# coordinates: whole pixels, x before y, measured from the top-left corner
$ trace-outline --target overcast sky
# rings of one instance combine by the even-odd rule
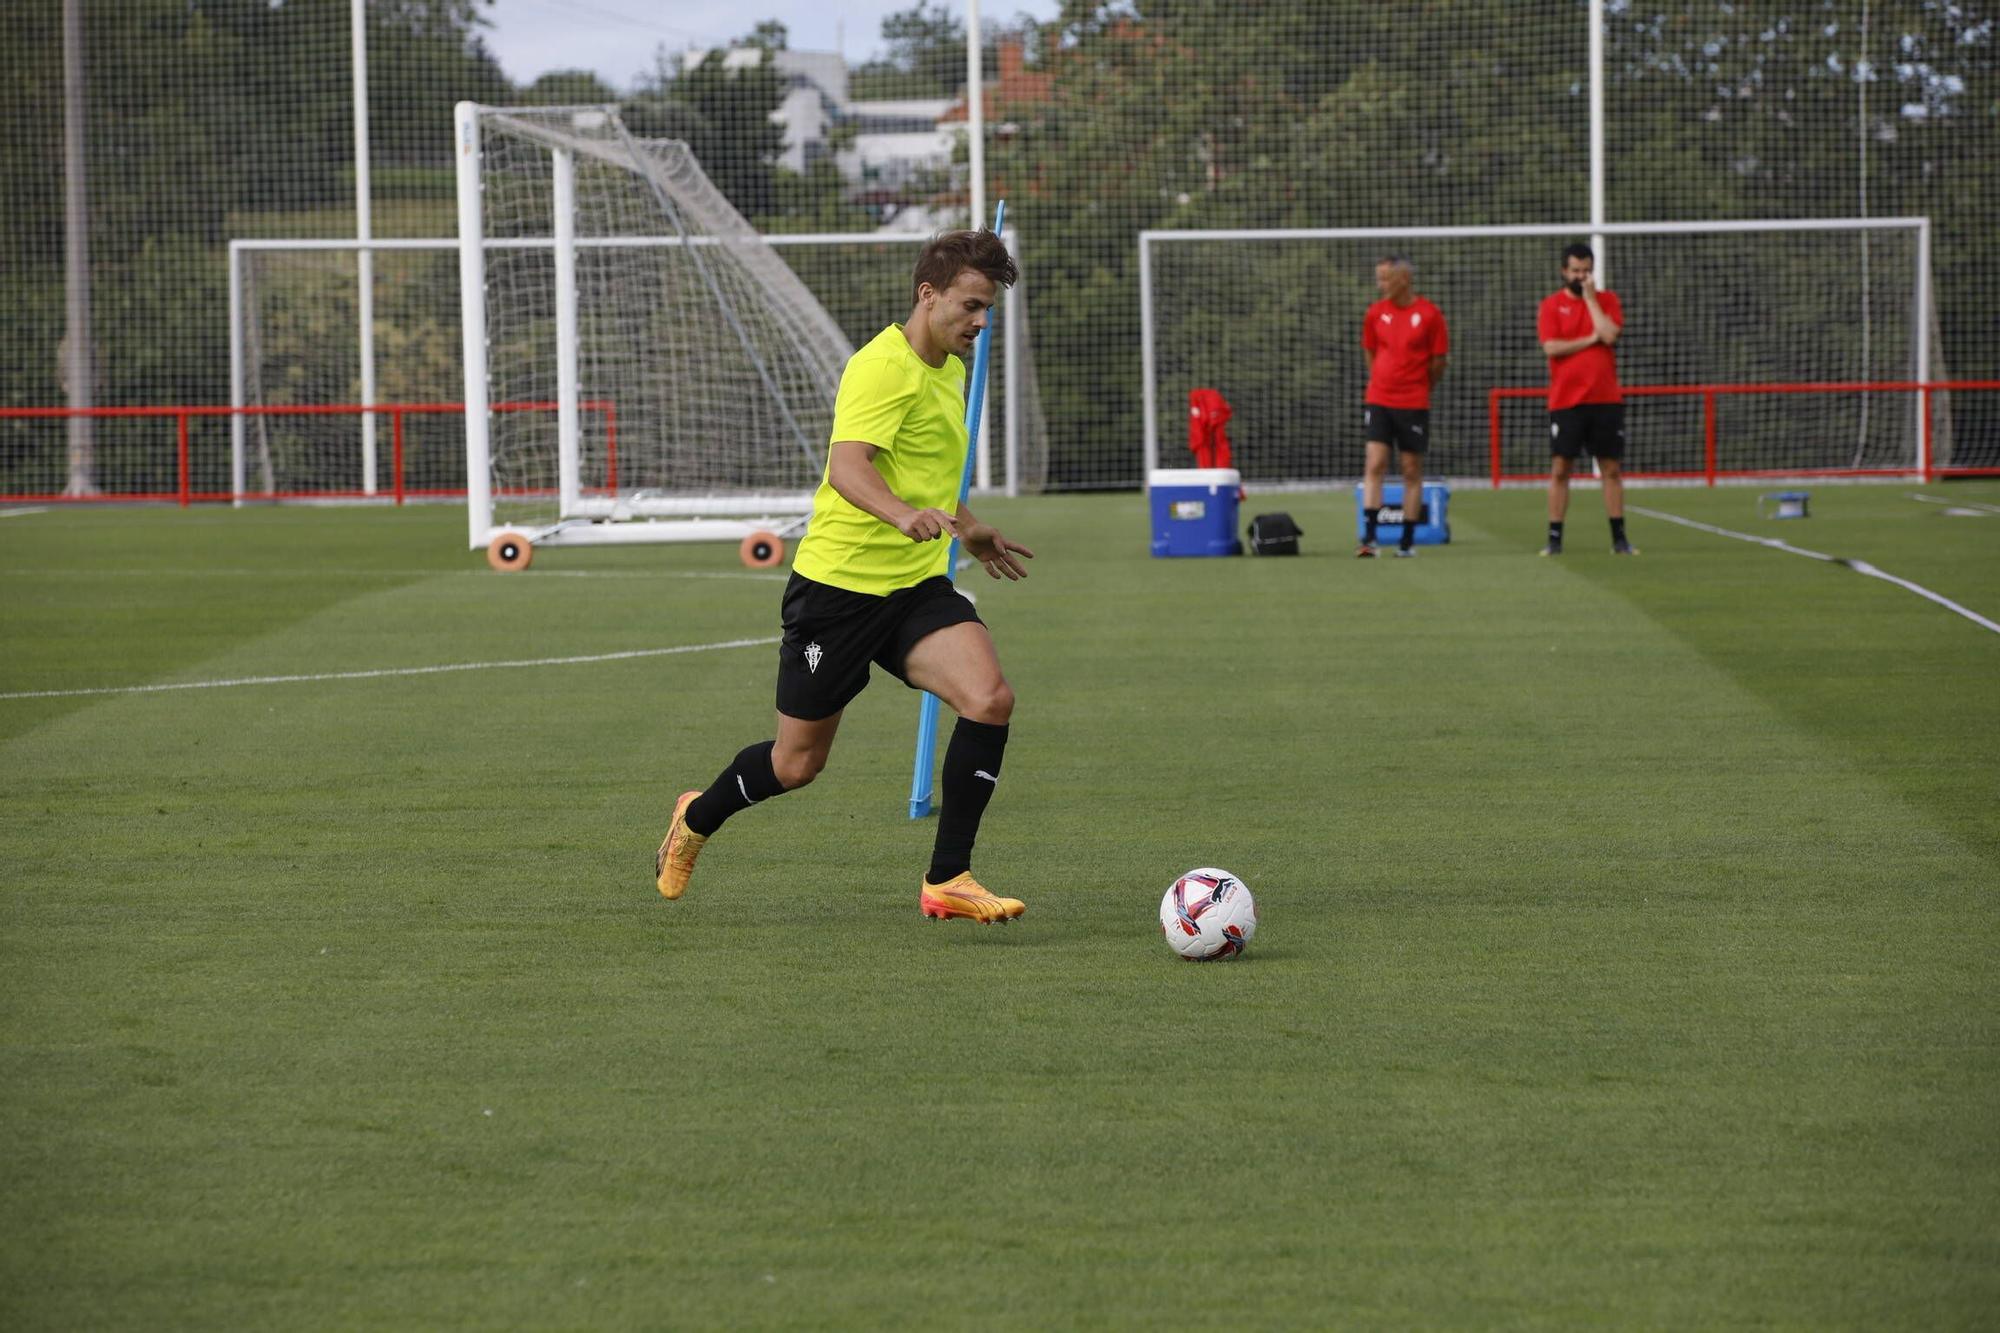
[[[595,72],[620,91],[629,90],[635,76],[653,68],[655,50],[663,44],[674,50],[693,44],[712,47],[749,32],[762,19],[774,18],[787,26],[790,47],[802,50],[840,50],[853,64],[882,52],[881,23],[885,16],[910,9],[917,0],[497,0],[477,7],[489,26],[482,29],[484,40],[510,78],[524,84],[551,70],[580,68]],[[1023,12],[1043,20],[1054,17],[1060,0],[980,0],[982,24],[1010,19]],[[944,0],[964,20],[965,0]]]

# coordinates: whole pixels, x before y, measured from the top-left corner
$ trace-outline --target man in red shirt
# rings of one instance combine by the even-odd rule
[[[1428,446],[1430,390],[1444,372],[1448,351],[1448,330],[1440,310],[1413,291],[1413,264],[1401,254],[1390,254],[1376,263],[1375,280],[1383,298],[1370,306],[1364,316],[1361,342],[1371,370],[1364,403],[1365,463],[1363,505],[1366,532],[1355,554],[1361,558],[1374,558],[1384,482],[1392,445],[1398,450],[1403,480],[1403,525],[1397,556],[1412,557],[1414,533],[1422,517],[1423,456]]]
[[[1586,450],[1599,466],[1615,555],[1636,554],[1625,534],[1622,471],[1625,437],[1623,400],[1617,376],[1614,348],[1623,329],[1622,307],[1614,292],[1599,291],[1593,282],[1594,252],[1579,242],[1562,251],[1562,287],[1540,302],[1537,334],[1550,366],[1549,410],[1552,457],[1545,556],[1561,556],[1571,471]]]

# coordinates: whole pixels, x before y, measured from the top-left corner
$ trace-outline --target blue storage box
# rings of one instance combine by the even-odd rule
[[[1240,475],[1235,469],[1196,469],[1154,469],[1148,479],[1152,537],[1151,554],[1155,557],[1208,557],[1241,555],[1242,545],[1236,534]]]
[[[1443,483],[1425,482],[1421,488],[1426,520],[1417,527],[1413,540],[1416,545],[1448,544],[1450,540],[1448,517],[1449,488]],[[1403,525],[1403,485],[1399,482],[1385,483],[1383,489],[1383,507],[1378,519],[1377,542],[1383,546],[1400,544]],[[1365,537],[1366,529],[1364,494],[1363,487],[1357,484],[1355,491],[1357,542]]]

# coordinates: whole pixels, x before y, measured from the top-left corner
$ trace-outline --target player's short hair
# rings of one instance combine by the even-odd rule
[[[1407,256],[1397,252],[1389,252],[1380,256],[1376,262],[1378,266],[1385,264],[1400,268],[1413,274],[1415,265]]]
[[[1569,260],[1573,258],[1591,261],[1594,266],[1594,252],[1590,246],[1580,242],[1569,244],[1562,252],[1562,262],[1565,267]]]
[[[935,236],[926,244],[915,265],[912,292],[914,300],[922,285],[928,283],[941,293],[962,273],[968,270],[976,271],[1003,287],[1011,287],[1018,279],[1018,270],[1003,241],[989,229],[942,232]]]

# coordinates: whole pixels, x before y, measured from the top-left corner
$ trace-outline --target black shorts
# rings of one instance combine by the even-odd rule
[[[1387,407],[1364,403],[1364,432],[1367,441],[1393,445],[1404,453],[1423,454],[1428,446],[1429,410],[1424,408],[1411,409]]]
[[[1620,403],[1584,403],[1549,413],[1552,454],[1575,461],[1584,451],[1599,460],[1622,461],[1625,445],[1624,404]]]
[[[871,661],[907,683],[903,667],[908,653],[924,636],[958,623],[981,621],[970,601],[942,574],[884,596],[855,592],[822,584],[793,573],[784,592],[776,701],[779,713],[804,720],[821,720],[841,711],[868,684]]]

